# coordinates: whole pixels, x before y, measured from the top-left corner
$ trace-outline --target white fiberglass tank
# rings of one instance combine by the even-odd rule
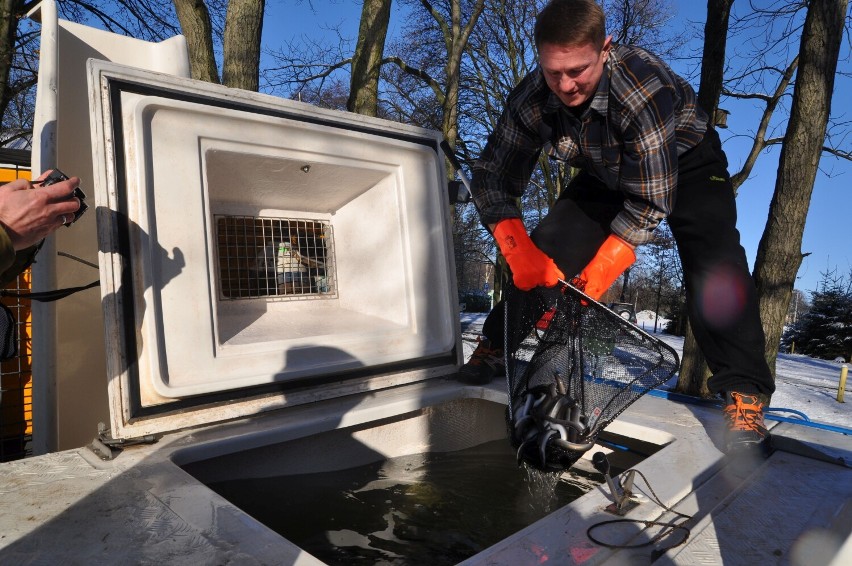
[[[87,360],[103,356],[106,375],[97,375],[98,362],[69,371],[60,361],[76,354],[64,346],[81,330],[53,312],[58,335],[53,347],[59,389],[72,382],[75,387],[108,386],[112,435],[124,439],[232,418],[329,397],[377,389],[452,373],[461,359],[445,172],[437,132],[225,87],[93,58],[76,79],[77,89],[88,83],[89,132],[74,132],[91,138],[91,150],[82,158],[68,135],[58,137],[53,162],[70,175],[80,175],[96,217],[96,239],[74,226],[58,235],[56,248],[87,259],[97,252],[101,286],[100,298],[81,293],[63,300],[64,305],[103,325],[104,348],[84,353]],[[78,402],[56,416],[59,431],[63,420],[86,423],[89,439],[96,430],[99,409]],[[60,133],[65,123],[61,112],[56,125]]]

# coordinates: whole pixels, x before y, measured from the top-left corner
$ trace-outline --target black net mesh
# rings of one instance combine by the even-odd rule
[[[559,472],[570,467],[593,445],[598,434],[624,410],[646,392],[670,379],[679,366],[678,356],[672,348],[648,334],[570,285],[559,289],[538,288],[526,293],[510,287],[506,296],[506,328],[507,374],[510,402],[507,418],[512,445],[518,450],[518,459],[537,469]]]

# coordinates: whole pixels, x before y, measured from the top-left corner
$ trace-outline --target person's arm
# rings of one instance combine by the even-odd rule
[[[675,102],[671,88],[667,87],[657,75],[646,73],[638,84],[622,84],[615,73],[611,88],[627,92],[619,98],[625,99],[622,103],[625,108],[621,113],[625,117],[621,123],[611,124],[618,132],[623,144],[619,169],[619,190],[626,195],[623,209],[610,224],[611,232],[635,247],[652,240],[654,231],[661,221],[670,214],[674,203],[678,179],[678,157],[676,124],[677,120]]]
[[[12,266],[15,260],[15,256],[16,252],[10,238],[3,227],[0,225],[0,277]]]
[[[72,220],[81,203],[78,198],[69,198],[79,183],[79,179],[75,177],[49,186],[34,188],[32,183],[24,179],[18,179],[0,187],[0,286],[4,286],[30,265],[39,247],[41,240],[66,222]],[[50,172],[45,172],[36,181],[43,179]]]
[[[619,188],[626,196],[622,210],[610,224],[612,233],[603,243],[594,257],[575,279],[575,283],[594,299],[599,300],[620,275],[636,261],[635,247],[649,241],[660,222],[672,211],[678,178],[678,161],[675,126],[675,108],[671,92],[655,78],[643,85],[648,97],[643,104],[637,104],[633,109],[635,113],[621,132],[623,147],[619,173]]]
[[[492,227],[505,218],[522,218],[517,201],[526,191],[543,145],[539,130],[542,110],[547,98],[546,85],[535,71],[521,82],[507,98],[506,106],[496,126],[489,136],[485,147],[472,167],[472,196],[483,224]]]
[[[499,222],[494,226],[493,235],[512,272],[513,282],[517,288],[526,291],[538,286],[552,287],[565,278],[563,272],[556,266],[555,262],[535,245],[528,235],[522,221],[517,218],[508,218]]]
[[[573,282],[579,288],[595,300],[599,300],[620,275],[636,261],[636,256],[632,245],[615,235],[610,235],[600,248],[594,257]]]
[[[515,286],[522,290],[529,290],[537,286],[552,287],[565,277],[554,262],[532,242],[523,224],[517,202],[526,190],[543,144],[538,128],[547,94],[542,88],[547,88],[541,77],[534,74],[527,77],[508,98],[506,107],[495,129],[489,137],[485,149],[473,168],[472,195],[482,222],[491,231],[500,250],[509,265]]]
[[[36,187],[25,179],[18,179],[0,187],[0,222],[14,250],[19,251],[32,246],[63,225],[74,219],[74,213],[80,208],[80,201],[71,195],[79,183],[79,178],[73,177],[67,180],[43,187]],[[35,183],[45,177],[45,172]]]

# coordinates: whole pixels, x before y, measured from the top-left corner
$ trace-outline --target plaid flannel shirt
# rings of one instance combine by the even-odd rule
[[[699,144],[707,130],[708,116],[698,107],[694,90],[655,56],[637,47],[616,45],[611,51],[598,88],[582,115],[577,118],[549,89],[539,68],[524,78],[508,97],[505,109],[482,154],[473,167],[473,196],[485,225],[507,218],[522,217],[514,199],[524,194],[541,152],[590,173],[610,189],[622,191],[626,195],[624,207],[611,224],[612,232],[636,246],[649,241],[655,228],[671,211],[678,178],[678,156]]]

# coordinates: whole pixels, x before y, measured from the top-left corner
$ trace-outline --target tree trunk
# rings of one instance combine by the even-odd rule
[[[754,274],[758,290],[761,316],[767,340],[766,358],[774,375],[781,333],[797,273],[803,257],[801,250],[802,237],[818,166],[824,143],[834,85],[834,81],[848,0],[810,0],[801,40],[798,74],[794,88],[791,112],[781,152],[775,190],[770,208],[766,227],[759,245]]]
[[[697,344],[690,324],[687,323],[686,328],[682,360],[677,384],[676,391],[684,394],[706,398],[713,396],[706,385],[711,374],[703,354]]]
[[[707,18],[705,24],[700,86],[698,93],[698,103],[710,117],[710,125],[713,126],[723,85],[726,44],[731,6],[734,0],[708,0],[707,9]],[[687,324],[684,343],[682,364],[680,370],[676,390],[684,394],[707,397],[711,395],[706,383],[711,374],[703,354],[698,346],[690,325]]]
[[[450,20],[446,28],[444,37],[447,48],[447,62],[445,66],[445,91],[442,103],[442,134],[454,148],[458,137],[458,106],[461,62],[466,46],[477,20],[481,14],[484,6],[484,0],[477,0],[473,3],[467,24],[462,26],[462,18],[463,12],[461,2],[452,0],[450,10]]]
[[[714,117],[717,110],[721,93],[723,87],[726,46],[731,7],[734,0],[708,0],[707,11],[707,18],[705,23],[700,84],[698,95],[698,104],[709,114],[711,124],[715,124]]]
[[[358,39],[352,60],[349,98],[347,102],[347,109],[352,112],[376,117],[378,109],[378,88],[381,64],[390,16],[391,0],[365,0],[362,10]]]
[[[223,52],[223,64],[222,81],[226,86],[254,91],[259,91],[259,72],[261,40],[265,0],[229,0],[224,31]]]
[[[219,78],[213,49],[212,28],[208,10],[203,0],[173,0],[177,16],[180,23],[182,32],[187,41],[190,63],[190,70],[192,78],[215,83],[219,83]]]
[[[619,302],[627,302],[627,294],[629,286],[630,276],[631,272],[631,268],[628,268],[624,271],[622,285],[619,297]]]
[[[19,0],[0,0],[0,80],[3,87],[0,103],[0,117],[5,116],[5,112],[13,95],[9,83],[12,64],[15,53],[15,43],[20,6],[23,3]]]

